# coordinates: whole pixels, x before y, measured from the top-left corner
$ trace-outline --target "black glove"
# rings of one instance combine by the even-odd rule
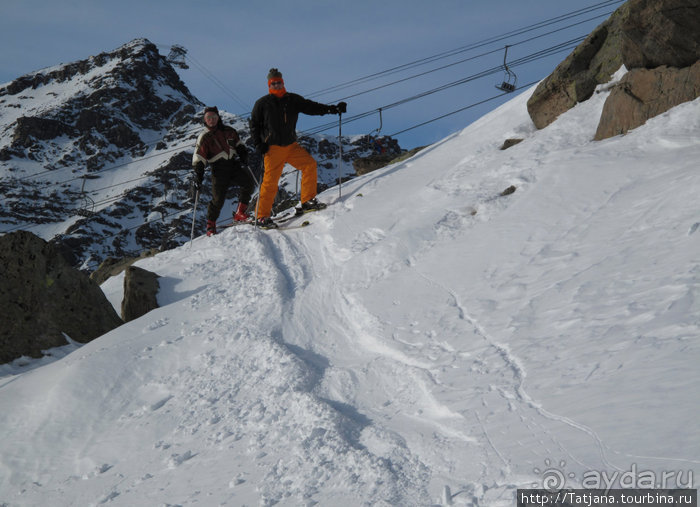
[[[192,180],[192,184],[196,191],[200,191],[202,187],[204,176],[204,163],[199,162],[193,167],[194,173]]]
[[[267,143],[261,143],[255,146],[256,152],[258,152],[262,157],[266,154],[269,149],[269,147]]]
[[[347,108],[347,104],[345,102],[341,102],[336,105],[333,105],[327,106],[327,114],[341,114],[346,112]]]
[[[248,152],[245,146],[241,144],[238,144],[235,148],[237,153],[240,160],[243,165],[246,165],[248,161]]]

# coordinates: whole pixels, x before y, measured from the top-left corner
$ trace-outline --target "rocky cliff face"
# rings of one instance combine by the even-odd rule
[[[137,39],[117,49],[68,64],[40,70],[0,86],[0,194],[0,234],[24,229],[63,245],[72,253],[72,260],[83,270],[92,271],[107,257],[138,256],[143,250],[171,248],[189,240],[193,201],[188,192],[192,150],[197,135],[202,128],[200,117],[204,104],[192,95],[166,58],[147,39]],[[320,186],[333,184],[337,178],[338,141],[330,136],[310,136],[299,140],[318,159]],[[352,159],[369,153],[372,148],[354,150],[353,140],[345,139],[343,177],[353,177]],[[221,111],[224,122],[237,128],[244,142],[249,142],[247,120]],[[296,182],[295,173],[284,177],[281,187],[293,193]],[[204,230],[204,213],[199,210],[197,230]],[[205,192],[199,206],[204,209],[209,194]]]
[[[624,65],[627,70],[690,67],[700,59],[700,0],[628,0],[607,21],[602,24],[538,86],[528,103],[529,112],[537,128],[544,128],[564,112],[579,102],[587,100],[594,92],[597,85],[607,83],[615,72]],[[679,95],[687,95],[682,90]]]
[[[143,138],[150,131],[162,133],[165,127],[187,123],[196,108],[202,105],[191,94],[174,70],[158,52],[155,46],[143,38],[134,41],[110,53],[103,53],[82,61],[43,70],[20,78],[0,88],[3,133],[1,153],[5,161],[12,157],[40,162],[49,170],[84,164],[89,171],[96,171],[115,161],[121,153],[111,147],[123,150],[134,156],[144,155],[151,138]],[[66,146],[65,137],[72,141],[72,147]],[[12,136],[7,143],[7,134]]]
[[[189,91],[172,67],[149,40],[138,39],[117,49],[81,61],[37,71],[0,87],[0,191],[4,196],[0,209],[0,232],[27,229],[48,240],[54,238],[72,251],[74,261],[87,270],[110,253],[117,255],[140,250],[155,242],[163,245],[161,232],[172,223],[144,224],[149,215],[168,210],[167,201],[178,201],[176,208],[187,198],[182,192],[175,192],[180,176],[189,164],[187,154],[176,149],[190,139],[195,129],[195,115],[202,105]],[[176,240],[178,234],[176,221],[170,239]]]
[[[667,111],[672,107],[700,96],[700,61],[691,66],[682,68],[662,66],[650,70],[644,69],[635,69],[626,74],[612,90],[605,103],[595,138],[599,140],[622,134],[645,123],[649,119]]]

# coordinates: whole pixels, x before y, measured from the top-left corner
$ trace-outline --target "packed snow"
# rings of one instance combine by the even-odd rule
[[[627,485],[653,474],[659,487],[696,487],[700,478],[700,369],[700,209],[700,99],[675,108],[622,137],[592,142],[607,91],[601,91],[538,132],[525,111],[531,89],[463,130],[405,160],[320,194],[328,209],[305,216],[310,226],[269,232],[240,225],[137,263],[161,276],[158,309],[58,358],[33,366],[25,360],[0,367],[0,505],[233,505],[465,505],[512,506],[518,487]],[[102,288],[119,309],[123,277],[112,277]],[[511,136],[525,140],[504,152],[498,148]],[[517,188],[510,196],[499,195],[510,185]]]

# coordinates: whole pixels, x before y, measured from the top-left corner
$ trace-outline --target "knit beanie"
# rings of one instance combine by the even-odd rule
[[[219,117],[219,121],[218,119],[217,126],[222,125],[222,121],[220,116],[219,111],[217,106],[208,106],[210,107],[205,107],[202,118],[202,120],[205,124],[206,126],[206,122],[204,122],[204,117],[207,113],[212,112],[218,115]]]
[[[274,95],[278,97],[282,97],[286,94],[286,90],[284,86],[284,81],[281,72],[276,68],[271,68],[267,75],[269,92]],[[272,82],[281,82],[282,86],[279,88],[275,88],[271,87]]]
[[[204,108],[203,117],[208,113],[211,112],[215,113],[218,116],[220,116],[217,106],[209,106]]]
[[[269,71],[268,76],[267,74],[268,83],[274,79],[282,79],[282,73],[276,68],[271,68]]]

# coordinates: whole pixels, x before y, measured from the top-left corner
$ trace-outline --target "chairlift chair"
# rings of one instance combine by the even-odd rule
[[[93,199],[86,193],[85,188],[86,180],[88,179],[88,175],[84,174],[82,178],[82,184],[80,194],[82,201],[80,207],[76,210],[76,214],[80,216],[86,217],[90,217],[94,215],[95,203]]]
[[[82,194],[82,202],[80,208],[76,209],[76,214],[83,217],[88,217],[86,218],[92,217],[95,213],[94,211],[95,207],[95,203],[93,199],[85,194]]]
[[[379,118],[379,127],[371,132],[370,135],[375,134],[375,136],[378,136],[382,129],[383,126],[382,107],[378,108]]]
[[[510,70],[507,64],[507,58],[508,44],[505,47],[504,61],[503,66],[505,70],[505,73],[503,81],[500,85],[496,85],[496,88],[502,91],[509,93],[515,91],[517,82],[517,77],[515,73]]]
[[[379,118],[379,126],[378,128],[371,131],[368,135],[368,140],[371,140],[373,138],[377,140],[379,139],[379,134],[380,134],[383,127],[382,107],[378,108]]]

